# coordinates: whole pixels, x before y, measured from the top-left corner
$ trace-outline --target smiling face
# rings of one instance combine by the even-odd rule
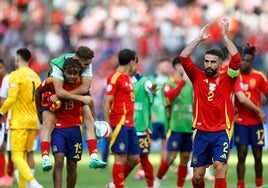
[[[82,70],[82,68],[81,64],[79,60],[75,58],[70,58],[65,61],[63,72],[64,78],[64,79],[68,84],[72,84],[76,82],[80,75]]]
[[[206,54],[204,58],[204,66],[205,72],[208,77],[212,77],[216,75],[217,74],[220,67],[222,63],[221,62],[218,56],[210,54]]]
[[[63,72],[64,76],[66,82],[70,84],[74,84],[76,82],[80,75],[80,70],[75,68],[74,69],[66,70]]]

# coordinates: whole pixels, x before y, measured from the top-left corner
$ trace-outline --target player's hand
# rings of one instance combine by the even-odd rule
[[[261,110],[258,114],[258,115],[263,123],[266,123],[266,118],[267,118],[265,113]]]
[[[91,96],[87,95],[83,96],[81,96],[81,102],[83,102],[83,103],[88,105],[93,104],[93,98]]]
[[[222,35],[223,37],[228,35],[229,24],[229,20],[227,18],[223,18],[222,23],[223,28],[222,29]]]
[[[211,25],[211,23],[209,23],[205,25],[201,30],[199,34],[198,39],[199,41],[203,41],[210,37],[210,33],[209,32]]]
[[[155,94],[157,92],[158,88],[157,89],[157,84],[153,84],[151,88],[148,89],[152,92],[151,93]]]
[[[54,94],[50,96],[50,101],[53,102],[53,103],[58,101],[59,99],[56,94]]]

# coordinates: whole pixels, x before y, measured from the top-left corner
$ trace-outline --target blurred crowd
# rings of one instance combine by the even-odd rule
[[[208,43],[202,44],[210,46],[221,46],[220,21],[223,17],[227,17],[231,23],[230,34],[238,48],[249,42],[257,47],[258,51],[254,67],[263,71],[268,75],[268,0],[152,0],[39,0],[0,0],[0,57],[4,59],[10,71],[13,70],[14,53],[17,48],[25,46],[31,50],[34,57],[30,66],[39,73],[43,80],[47,75],[48,63],[51,58],[56,57],[63,53],[72,51],[81,45],[87,45],[95,51],[95,55],[93,63],[93,74],[92,95],[100,98],[106,81],[106,76],[114,69],[117,63],[116,55],[120,48],[129,48],[136,50],[139,55],[139,71],[146,75],[154,74],[157,60],[164,57],[173,58],[186,44],[190,42],[204,24],[210,22],[215,22],[211,30],[214,34]],[[201,62],[201,47],[194,55],[195,61]],[[98,108],[100,100],[96,100],[96,105]]]

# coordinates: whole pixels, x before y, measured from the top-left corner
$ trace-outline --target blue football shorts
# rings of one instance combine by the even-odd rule
[[[187,133],[171,132],[170,136],[168,137],[167,144],[167,150],[170,151],[191,152],[192,150],[192,143],[193,145],[192,137],[192,133]]]
[[[157,140],[159,138],[163,140],[167,139],[166,138],[165,125],[163,123],[155,122],[153,123],[152,124],[152,132],[151,139],[153,140]]]
[[[251,145],[254,147],[263,147],[265,144],[265,133],[263,124],[254,125],[250,126],[244,126],[240,124],[235,124],[234,131],[235,146],[244,145]]]
[[[150,152],[150,135],[146,134],[146,132],[137,132],[138,139],[140,151],[140,155],[143,156],[148,156],[148,155]]]
[[[215,161],[219,161],[227,163],[228,157],[229,157],[230,143],[229,137],[226,130],[214,132],[206,132],[198,130],[196,130],[196,132],[194,136],[193,145],[193,151],[192,156],[191,167],[200,167],[208,165],[210,165]]]
[[[51,143],[52,151],[54,155],[58,153],[64,153],[67,159],[75,161],[77,161],[81,160],[83,146],[82,148],[82,139],[81,130],[79,126],[74,126],[76,127],[66,128],[54,128],[53,133],[52,131]]]
[[[118,127],[115,128],[113,132],[111,143],[112,143],[111,148],[112,153],[122,154],[133,155],[137,154],[140,155],[140,150],[138,141],[138,137],[137,137],[135,128],[123,125],[119,127],[121,128],[119,129],[117,129]],[[115,135],[116,133],[116,137]]]

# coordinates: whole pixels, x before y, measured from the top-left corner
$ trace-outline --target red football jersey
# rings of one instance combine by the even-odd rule
[[[240,74],[235,84],[234,91],[234,92],[243,91],[245,94],[256,106],[261,107],[261,93],[268,94],[268,86],[267,79],[263,73],[254,69],[248,74]],[[236,121],[236,123],[244,125],[256,125],[262,123],[261,120],[257,114],[242,104],[237,100],[235,100],[236,114],[237,112],[238,117]]]
[[[81,102],[79,101],[69,100],[65,99],[61,99],[61,106],[56,112],[55,110],[56,120],[55,128],[65,128],[77,126],[81,125],[81,117],[80,119],[81,113]],[[49,91],[53,93],[55,93],[54,85],[53,84],[52,79],[53,78],[49,77],[41,84],[40,89],[41,92]],[[82,80],[78,79],[76,83],[72,84],[67,84],[69,83],[64,82],[63,88],[68,91],[70,91],[74,89],[80,85]]]
[[[193,84],[194,98],[193,110],[194,116],[193,127],[200,130],[204,131],[213,132],[222,130],[229,129],[231,125],[233,120],[234,110],[232,100],[233,93],[233,89],[236,78],[232,78],[225,72],[214,77],[207,77],[204,71],[202,71],[198,68],[195,65],[190,58],[185,58],[181,56],[180,59],[185,71],[189,77]],[[232,58],[229,65],[235,70],[239,69],[240,61],[240,54],[235,54]]]
[[[48,77],[41,83],[40,88],[40,90],[42,93],[48,91],[55,93],[55,91],[53,83],[52,77]]]
[[[130,76],[119,71],[115,71],[107,78],[107,82],[106,95],[113,95],[114,99],[111,105],[110,106],[110,122],[111,126],[115,126],[121,124],[128,126],[134,127],[133,117],[134,109],[134,96],[133,85],[132,85]]]
[[[53,94],[55,94],[55,91],[53,83],[52,77],[49,77],[45,79],[40,86],[40,92],[42,93],[41,106],[45,107],[46,108],[51,105],[52,102],[49,99],[49,97]]]

